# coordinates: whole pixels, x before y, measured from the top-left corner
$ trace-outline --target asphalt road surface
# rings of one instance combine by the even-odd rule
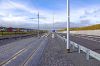
[[[100,36],[87,35],[77,34],[70,34],[70,40],[76,42],[76,43],[86,47],[98,53],[100,53]],[[66,38],[66,34],[62,33],[61,33],[58,35],[65,36]]]
[[[36,37],[32,37],[24,39],[19,40],[2,46],[0,46],[0,66],[82,66],[80,65],[85,66],[100,66],[100,65],[99,61],[98,61],[94,59],[91,60],[87,62],[83,54],[75,53],[76,52],[71,53],[67,53],[66,46],[65,42],[63,41],[55,34],[55,36],[53,39],[51,34],[47,35],[49,36]],[[82,36],[84,35],[72,35],[69,37],[72,37],[71,40],[76,40],[78,41],[80,36],[83,37],[87,35]],[[87,45],[86,46],[87,48],[88,47],[92,49],[91,45],[89,44]],[[81,38],[84,41],[82,42],[87,41],[89,41],[86,39]],[[67,34],[59,34],[63,36]],[[95,37],[96,39],[100,39],[96,36]],[[84,43],[81,44],[85,46],[84,44]],[[94,48],[98,48],[100,47],[96,47]],[[91,36],[86,37],[88,38]],[[90,41],[92,41],[92,40],[88,40]],[[98,46],[100,45],[98,44],[97,44]],[[93,42],[95,42],[94,40]],[[80,41],[79,43],[81,43]]]
[[[0,46],[5,45],[9,43],[10,43],[20,40],[28,38],[31,38],[33,36],[31,35],[18,35],[16,36],[0,36]]]
[[[0,47],[0,66],[37,66],[38,63],[37,60],[38,62],[42,54],[43,50],[44,49],[46,44],[47,44],[47,39],[49,38],[45,37],[37,38],[31,37],[33,38],[29,38],[21,40],[14,42],[1,46]]]

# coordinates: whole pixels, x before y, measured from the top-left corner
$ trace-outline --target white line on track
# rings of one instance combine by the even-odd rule
[[[25,51],[25,48],[22,49],[16,53],[10,58],[5,61],[4,60],[1,64],[0,62],[0,65],[4,66],[8,64],[9,63],[19,55],[20,55],[21,52]]]
[[[30,57],[28,58],[27,59],[21,66],[26,66],[27,63],[28,65],[28,63],[32,58],[39,49],[40,49],[43,44],[41,43],[39,47],[34,51],[32,53]]]

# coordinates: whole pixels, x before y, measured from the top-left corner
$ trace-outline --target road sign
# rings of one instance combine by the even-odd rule
[[[55,32],[55,30],[52,30],[52,32]]]

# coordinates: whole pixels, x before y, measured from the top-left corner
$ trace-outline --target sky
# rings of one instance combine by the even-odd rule
[[[66,21],[66,0],[0,0],[0,19],[1,25],[9,26],[20,27],[33,27],[33,28],[37,27],[37,15],[39,11],[40,14],[40,24],[52,24],[53,22],[53,15],[55,20],[55,22],[62,22]],[[30,19],[33,18],[35,19]]]
[[[54,16],[54,20],[55,24],[56,24],[59,26],[56,27],[66,27],[67,15],[67,0],[0,0],[0,26],[15,27],[20,27],[33,28],[37,28],[37,15],[39,11],[40,17],[40,22],[41,28],[48,28],[52,27],[53,20],[53,16]],[[100,18],[99,20],[100,14],[99,16],[100,12],[100,0],[70,0],[70,8],[71,20],[70,20],[72,24],[75,24],[76,26],[84,24],[84,25],[87,24],[87,25],[92,24],[96,24],[100,23]],[[58,25],[58,24],[62,24],[64,25]]]
[[[70,7],[71,13],[70,11],[71,15],[71,21],[73,22],[77,22],[75,23],[79,22],[84,23],[82,22],[86,23],[95,24],[100,24],[100,6],[99,8],[100,4],[100,0],[70,0]]]

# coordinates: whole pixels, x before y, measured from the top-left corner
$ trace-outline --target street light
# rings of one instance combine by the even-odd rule
[[[69,39],[70,35],[69,37],[70,33],[69,29],[70,27],[70,0],[67,0],[67,47],[66,48],[69,53],[70,51],[70,46],[69,48],[70,42],[70,37]]]

